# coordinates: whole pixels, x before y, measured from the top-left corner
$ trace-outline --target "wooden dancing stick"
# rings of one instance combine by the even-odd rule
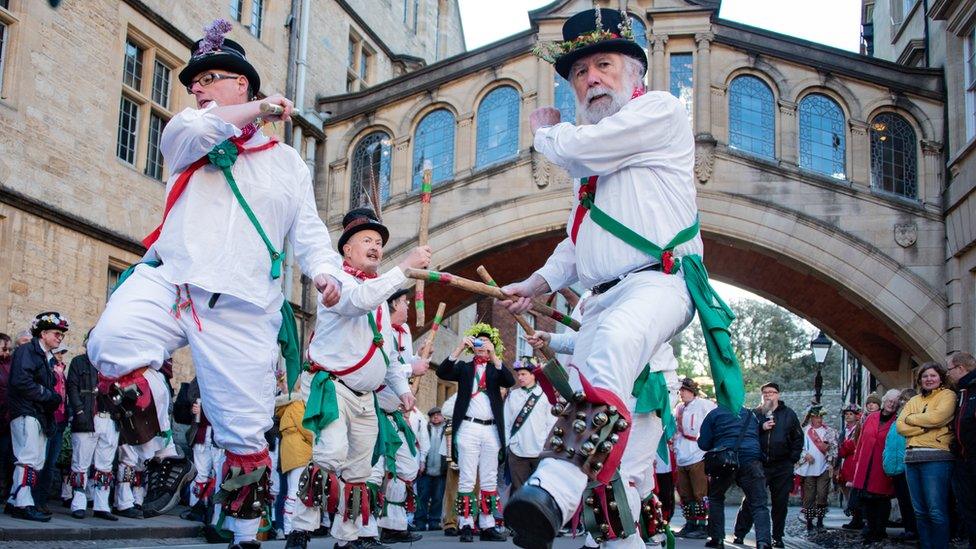
[[[434,342],[446,309],[446,303],[440,302],[437,309],[432,325],[430,334],[421,351],[420,356],[428,360],[432,357]]]
[[[449,273],[420,269],[408,268],[405,272],[405,277],[453,286],[469,292],[503,300],[512,299],[509,295],[505,294],[501,289],[487,284],[456,276]],[[533,302],[531,307],[535,311],[559,322],[576,331],[580,329],[580,323],[568,316],[544,304]]]
[[[421,191],[421,207],[418,238],[418,246],[424,246],[428,245],[429,229],[430,203],[432,184],[432,174],[433,168],[432,163],[429,159],[424,161]],[[415,305],[416,319],[415,326],[419,328],[425,326],[425,303],[424,298],[425,280],[418,280],[415,286]]]
[[[513,317],[524,330],[528,336],[535,336],[535,331],[522,314],[518,314],[510,313]],[[484,266],[478,266],[477,272],[484,282],[490,286],[499,287],[490,275]],[[548,360],[555,360],[555,354],[546,343],[538,351]]]

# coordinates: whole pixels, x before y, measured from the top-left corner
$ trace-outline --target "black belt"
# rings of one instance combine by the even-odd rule
[[[334,375],[335,374],[330,373],[331,378],[344,386],[355,395],[358,397],[361,397],[369,393],[369,391],[359,391],[355,390],[350,387],[339,377]]]
[[[624,279],[627,275],[649,271],[653,271],[662,272],[662,266],[659,262],[648,266],[628,273],[619,278],[599,284],[591,288],[591,293],[594,295],[605,293],[611,289]]]
[[[496,424],[494,420],[485,420],[469,417],[471,416],[466,416],[463,421],[468,421],[479,424],[489,426]]]

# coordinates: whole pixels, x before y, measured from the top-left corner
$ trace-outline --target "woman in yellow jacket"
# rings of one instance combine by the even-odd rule
[[[930,362],[921,365],[917,378],[920,393],[907,402],[897,420],[897,431],[906,438],[906,477],[916,518],[920,545],[922,549],[943,549],[949,545],[949,480],[954,458],[949,449],[953,436],[951,424],[955,410],[956,394],[947,387],[947,373],[945,367],[940,364]]]
[[[294,511],[300,477],[302,472],[311,460],[313,439],[313,434],[302,426],[302,421],[305,411],[305,404],[303,390],[299,387],[290,394],[282,394],[276,402],[275,415],[280,419],[279,426],[281,441],[279,450],[280,460],[280,470],[286,477],[287,492],[285,500],[282,525],[284,533],[288,535],[292,530],[291,521]],[[302,386],[301,382],[295,385]]]

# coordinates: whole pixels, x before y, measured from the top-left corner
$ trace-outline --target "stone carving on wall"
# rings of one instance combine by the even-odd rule
[[[709,181],[713,173],[715,158],[714,152],[716,143],[715,139],[709,135],[700,135],[696,137],[696,146],[694,170],[696,177],[700,183],[704,184]]]
[[[917,242],[918,231],[917,224],[913,223],[908,223],[904,224],[894,224],[894,235],[896,243],[902,247],[907,248],[912,246]]]

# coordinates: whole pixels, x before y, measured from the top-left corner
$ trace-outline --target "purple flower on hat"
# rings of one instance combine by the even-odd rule
[[[225,19],[220,18],[215,20],[208,26],[204,28],[205,34],[195,55],[200,55],[221,50],[226,34],[232,30],[232,24]]]

